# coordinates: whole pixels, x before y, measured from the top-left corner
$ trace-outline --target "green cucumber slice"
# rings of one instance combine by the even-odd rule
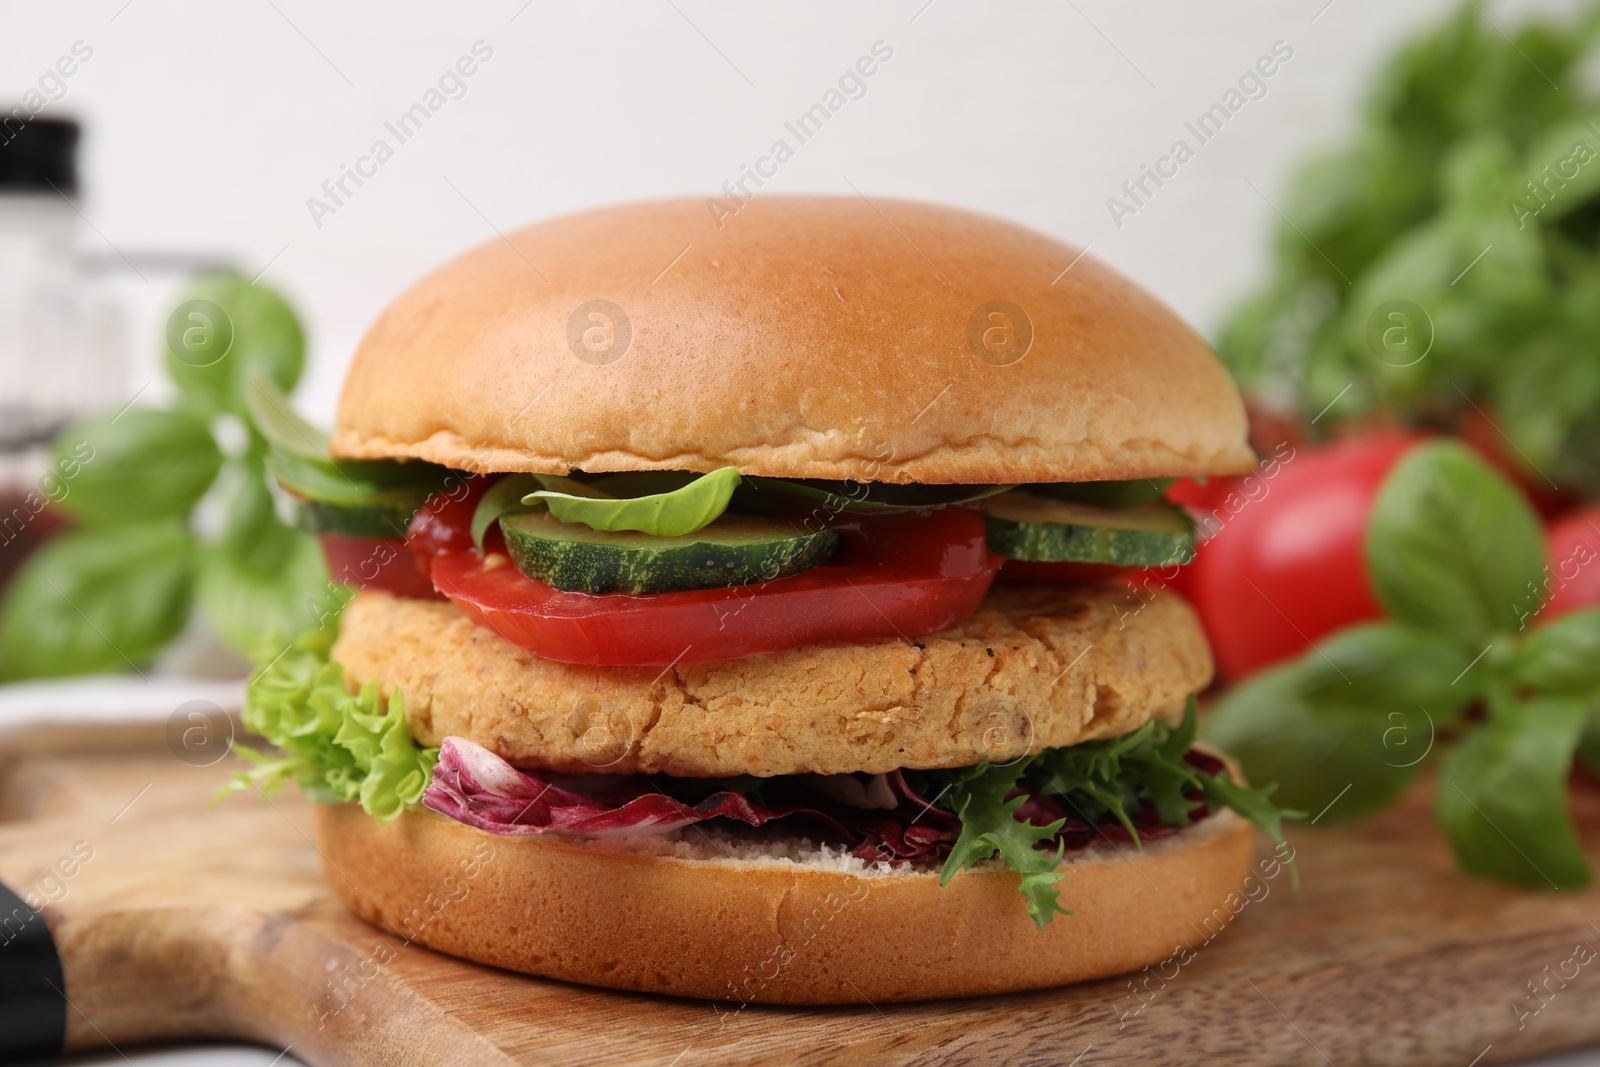
[[[355,537],[404,538],[411,519],[424,502],[420,500],[411,505],[401,504],[340,505],[318,500],[295,499],[296,525],[303,531],[313,534],[333,534]]]
[[[546,510],[501,515],[500,522],[510,556],[522,573],[562,590],[599,594],[614,593],[645,594],[739,585],[782,578],[826,561],[838,543],[837,531],[827,528],[814,531],[797,530],[786,521],[727,514],[692,534],[666,538],[630,531],[603,532],[582,524],[561,522]]]
[[[1011,491],[988,500],[987,533],[990,550],[1013,559],[1046,562],[1073,562],[1145,567],[1188,563],[1194,556],[1193,525],[1181,509],[1157,502],[1130,508],[1114,509],[1056,499],[1022,491]]]

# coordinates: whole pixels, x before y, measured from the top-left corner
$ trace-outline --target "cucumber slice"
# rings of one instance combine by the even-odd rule
[[[786,521],[727,514],[693,534],[666,538],[630,531],[602,532],[582,524],[564,523],[543,510],[500,516],[508,552],[521,572],[564,591],[643,594],[740,585],[787,576],[826,561],[838,543],[838,532],[827,527],[814,532],[796,530]]]
[[[1098,563],[1122,566],[1162,566],[1189,562],[1194,556],[1193,526],[1181,508],[1155,502],[1131,508],[1111,509],[1078,502],[1060,500],[1015,490],[988,500],[987,533],[990,550],[1010,558],[1029,561]]]
[[[357,537],[404,538],[411,519],[422,504],[422,500],[410,505],[399,504],[344,505],[315,500],[295,499],[296,525],[303,531],[313,534],[334,534]]]

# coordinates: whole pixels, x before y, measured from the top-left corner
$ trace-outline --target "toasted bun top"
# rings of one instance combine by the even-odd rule
[[[927,483],[983,483],[1115,479],[1242,472],[1252,463],[1241,401],[1228,375],[1199,337],[1155,298],[1081,251],[1005,221],[939,206],[860,197],[764,196],[748,201],[667,200],[599,209],[538,223],[490,241],[435,270],[388,307],[359,346],[342,394],[333,446],[335,456],[420,458],[477,471],[711,470],[732,464],[746,474]]]

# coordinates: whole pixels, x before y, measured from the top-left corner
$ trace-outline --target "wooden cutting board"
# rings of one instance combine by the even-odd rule
[[[177,1038],[236,1037],[283,1049],[312,1064],[742,1064],[759,1063],[1282,1064],[1487,1065],[1600,1042],[1600,890],[1562,896],[1509,890],[1460,877],[1426,820],[1422,802],[1358,828],[1294,833],[1304,884],[1296,893],[1283,877],[1259,880],[1235,924],[1158,970],[1071,988],[983,1000],[823,1009],[748,1008],[594,990],[505,973],[450,959],[372,929],[343,912],[323,883],[307,804],[291,791],[268,807],[248,795],[210,803],[228,766],[185,766],[154,736],[100,732],[9,739],[0,761],[0,878],[19,893],[39,892],[63,959],[73,1050]]]

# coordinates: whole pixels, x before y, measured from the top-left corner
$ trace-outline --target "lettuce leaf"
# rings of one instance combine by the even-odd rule
[[[241,719],[248,730],[263,737],[280,751],[268,755],[236,743],[233,750],[255,765],[224,786],[223,793],[253,788],[270,797],[293,779],[314,802],[359,802],[366,813],[386,822],[418,802],[431,780],[438,749],[419,749],[408,732],[402,694],[394,689],[385,705],[373,680],[354,695],[346,688],[343,668],[329,658],[337,631],[333,624],[301,635],[286,651],[251,678]]]
[[[947,794],[949,806],[961,820],[962,828],[940,875],[940,886],[947,884],[957,873],[996,855],[1021,876],[1020,891],[1028,903],[1029,915],[1041,929],[1056,913],[1073,914],[1058,905],[1059,892],[1052,887],[1065,874],[1056,870],[1064,854],[1064,844],[1057,844],[1054,853],[1042,847],[1054,842],[1066,821],[1062,819],[1040,826],[1018,817],[1017,811],[1028,799],[1022,794],[1011,797],[1024,768],[1020,763],[1005,767],[980,766],[977,774],[953,784]]]
[[[1119,738],[1045,750],[1003,766],[985,764],[956,770],[907,773],[920,791],[959,817],[963,827],[941,874],[941,885],[974,864],[997,857],[1019,874],[1031,917],[1041,929],[1056,914],[1072,914],[1060,907],[1054,884],[1064,876],[1055,870],[1067,844],[1079,844],[1084,828],[1107,840],[1115,840],[1101,826],[1120,824],[1137,847],[1141,828],[1183,826],[1212,811],[1228,807],[1263,831],[1278,846],[1283,846],[1282,820],[1300,813],[1280,811],[1270,799],[1276,785],[1253,789],[1234,780],[1220,760],[1193,749],[1198,720],[1196,702],[1191,696],[1183,718],[1176,726],[1157,719]]]

